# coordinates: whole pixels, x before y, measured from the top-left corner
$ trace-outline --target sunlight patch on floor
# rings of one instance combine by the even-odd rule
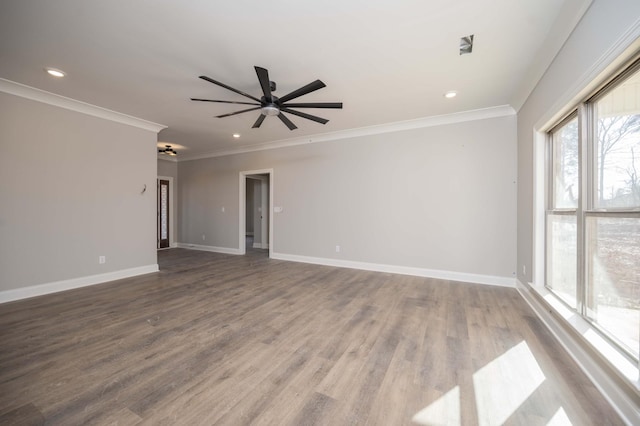
[[[545,380],[544,374],[526,342],[522,341],[475,372],[472,377],[477,409],[477,422],[479,426],[504,424],[535,391]],[[413,416],[412,422],[422,425],[459,425],[461,421],[461,400],[460,387],[456,386]],[[561,406],[549,421],[549,425],[561,425],[572,424]],[[461,395],[468,398],[474,395]]]
[[[561,407],[560,407],[547,424],[547,426],[563,426],[572,425],[572,423],[566,414],[563,408]]]
[[[412,421],[416,424],[433,426],[448,425],[460,425],[460,390],[457,385],[441,397],[413,416]]]
[[[536,360],[525,341],[524,340],[473,374],[473,380],[476,397],[479,425],[492,425],[503,424],[529,397],[544,382],[545,377]]]

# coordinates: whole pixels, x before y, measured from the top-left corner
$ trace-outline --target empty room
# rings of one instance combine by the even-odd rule
[[[4,0],[0,8],[0,425],[628,425],[640,423],[640,1],[630,0],[297,1],[167,1]]]

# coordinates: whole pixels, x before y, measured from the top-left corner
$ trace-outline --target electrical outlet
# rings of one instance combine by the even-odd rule
[[[523,264],[522,267],[522,274],[525,275],[526,275],[526,265]]]
[[[106,256],[99,256],[99,264],[105,264],[106,262]]]
[[[202,239],[204,242],[206,238],[204,232],[202,235]]]
[[[342,248],[338,245],[336,245],[335,249],[336,253],[339,253],[341,249]]]

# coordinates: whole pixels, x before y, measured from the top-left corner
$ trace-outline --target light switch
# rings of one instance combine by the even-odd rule
[[[277,213],[281,213],[283,211],[283,207],[277,206],[279,207],[274,207],[274,212]]]

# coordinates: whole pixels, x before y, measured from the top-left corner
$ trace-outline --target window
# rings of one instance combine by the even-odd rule
[[[629,357],[637,361],[640,354],[640,60],[637,61],[594,94],[548,132],[547,159],[546,235],[545,239],[546,261],[546,287],[578,314],[588,320]]]
[[[577,114],[573,113],[570,117],[555,128],[550,132],[551,154],[553,169],[551,182],[552,188],[549,203],[551,207],[548,212],[547,217],[547,286],[572,307],[576,308],[577,270],[577,210],[579,194],[578,167],[578,121]]]

